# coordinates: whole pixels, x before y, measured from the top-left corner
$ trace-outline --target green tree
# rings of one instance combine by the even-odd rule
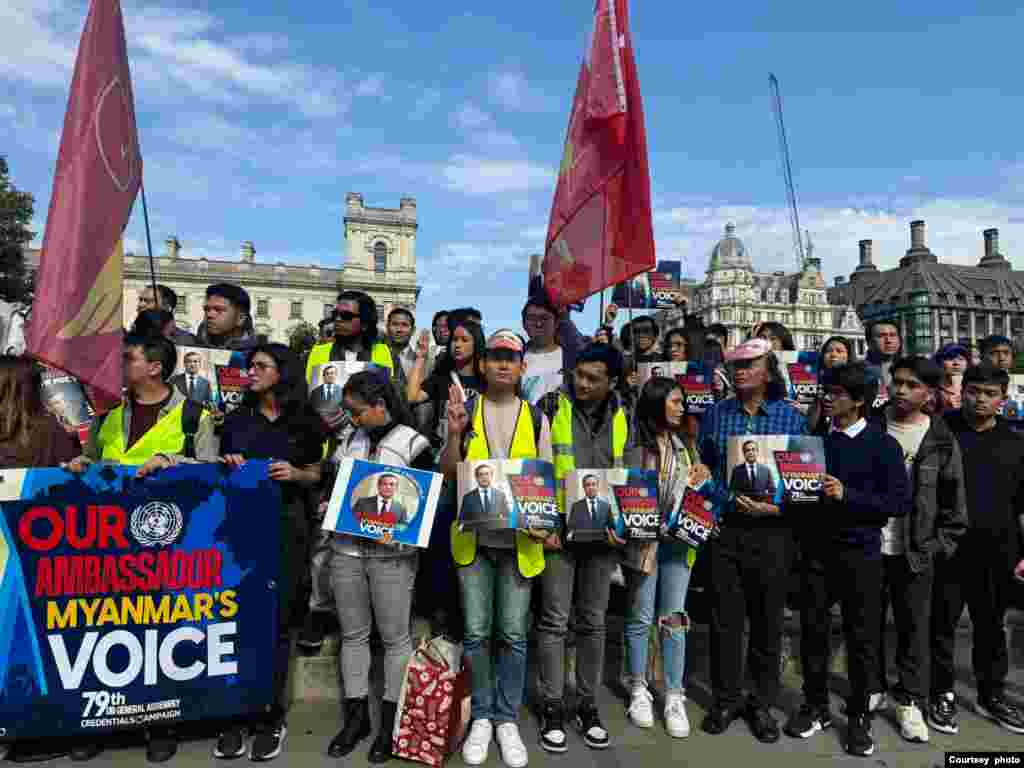
[[[5,157],[0,156],[0,300],[18,303],[30,303],[32,298],[32,281],[25,264],[23,249],[36,235],[28,227],[34,212],[34,197],[30,194],[19,190],[10,182],[8,165]]]
[[[318,335],[318,331],[317,327],[306,321],[300,321],[287,331],[288,346],[299,356],[304,359],[316,342]]]

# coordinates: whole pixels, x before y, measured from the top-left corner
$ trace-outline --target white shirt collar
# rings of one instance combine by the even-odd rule
[[[855,438],[867,427],[867,423],[866,419],[862,417],[861,419],[842,430],[832,427],[831,432],[841,431],[851,438]]]

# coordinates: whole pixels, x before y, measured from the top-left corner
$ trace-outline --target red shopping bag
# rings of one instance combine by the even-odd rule
[[[447,756],[458,749],[466,731],[470,714],[471,685],[468,662],[462,655],[460,646],[440,638],[422,641],[412,655],[408,664],[399,697],[399,705],[393,735],[392,751],[395,756],[433,766],[440,766]]]

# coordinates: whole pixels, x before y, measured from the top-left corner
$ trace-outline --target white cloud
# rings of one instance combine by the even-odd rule
[[[33,85],[58,86],[68,83],[73,64],[77,42],[74,36],[79,33],[84,15],[81,7],[57,0],[5,0],[0,6],[0,50],[7,52],[0,57],[0,77],[12,80],[24,80]],[[76,15],[79,30],[72,30],[72,19]]]
[[[926,243],[942,262],[976,265],[983,252],[982,230],[992,227],[1000,229],[1001,252],[1013,261],[1018,244],[1024,244],[1024,206],[987,198],[933,198],[898,202],[889,206],[868,206],[838,203],[804,206],[801,211],[801,225],[811,232],[815,255],[822,259],[822,270],[829,282],[837,275],[848,276],[858,263],[858,240],[872,239],[875,264],[881,269],[894,268],[909,247],[909,222],[920,218],[926,222]],[[757,269],[795,269],[795,259],[787,210],[783,208],[732,204],[722,201],[700,205],[685,205],[656,212],[655,228],[659,257],[684,259],[689,275],[702,279],[712,247],[722,235],[725,224],[733,221]],[[1024,267],[1024,254],[1018,266]]]
[[[356,94],[359,96],[372,96],[379,95],[382,91],[384,82],[382,76],[378,75],[372,75],[361,80],[356,87]]]
[[[489,126],[493,123],[490,115],[482,110],[474,104],[465,104],[454,114],[453,118],[456,126],[462,129],[477,129]]]
[[[544,96],[536,88],[532,86],[521,71],[514,69],[494,73],[489,77],[488,88],[491,99],[497,104],[506,109],[516,111],[533,111],[545,108]]]
[[[526,193],[553,187],[555,172],[553,168],[538,165],[522,159],[494,159],[466,153],[457,153],[444,162],[418,162],[408,160],[400,156],[387,154],[372,154],[364,156],[353,166],[356,172],[362,174],[393,174],[406,180],[437,186],[473,197],[486,197],[506,195],[512,193]]]

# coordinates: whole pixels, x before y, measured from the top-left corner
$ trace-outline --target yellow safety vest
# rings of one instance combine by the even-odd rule
[[[560,511],[563,515],[567,513],[565,502],[566,476],[577,468],[575,457],[573,431],[573,410],[572,401],[563,393],[559,393],[558,404],[551,428],[552,444],[557,498]],[[624,411],[620,406],[612,417],[612,443],[613,467],[624,467],[624,452],[628,434],[628,420]]]
[[[522,401],[508,458],[512,459],[535,459],[539,453],[534,434],[534,426],[529,403]],[[541,573],[545,566],[543,543],[522,531],[516,531],[517,562],[520,572],[524,578],[531,578]],[[476,558],[477,544],[477,535],[475,531],[462,531],[457,521],[452,524],[450,531],[452,555],[456,565],[461,567],[471,565]],[[473,419],[473,436],[469,443],[465,459],[469,461],[482,460],[491,458],[485,427],[483,413],[485,398],[479,397]]]
[[[185,401],[182,401],[154,424],[130,449],[126,451],[123,424],[124,404],[120,405],[110,411],[106,416],[97,435],[101,460],[131,465],[142,464],[158,453],[179,454],[184,450],[185,440],[182,419]]]
[[[330,362],[330,358],[333,342],[326,342],[314,346],[310,352],[307,360],[306,373],[307,382],[311,380],[313,369],[317,366]],[[381,342],[376,342],[371,349],[371,362],[387,369],[392,375],[394,372],[394,364],[390,349],[387,345]]]

